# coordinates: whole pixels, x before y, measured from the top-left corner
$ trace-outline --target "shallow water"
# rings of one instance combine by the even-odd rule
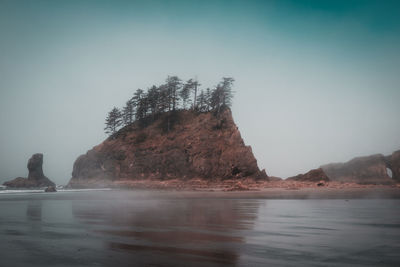
[[[54,193],[22,193],[0,195],[0,266],[400,266],[400,199],[379,199],[323,200],[231,199],[229,193],[220,198],[206,198],[190,197],[190,193],[183,198],[156,192],[136,191],[66,191]]]

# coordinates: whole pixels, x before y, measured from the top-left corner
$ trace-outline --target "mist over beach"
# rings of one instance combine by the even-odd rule
[[[392,0],[302,0],[261,1],[257,0],[132,0],[58,0],[0,0],[0,266],[308,266],[400,266],[400,119],[400,2]]]

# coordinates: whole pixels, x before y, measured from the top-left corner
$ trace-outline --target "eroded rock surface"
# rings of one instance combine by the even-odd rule
[[[36,187],[55,186],[55,184],[44,175],[42,167],[43,163],[43,154],[38,153],[33,155],[28,162],[27,167],[29,171],[28,178],[19,177],[12,180],[4,183],[5,186],[15,188],[29,188]]]
[[[69,186],[76,187],[107,185],[110,181],[144,179],[188,179],[192,178],[219,179],[243,178],[248,177],[267,179],[266,171],[260,171],[250,146],[246,146],[241,137],[240,133],[233,120],[230,110],[225,110],[220,116],[216,116],[209,112],[198,114],[191,111],[180,111],[175,114],[173,123],[168,121],[168,125],[171,129],[167,131],[165,127],[168,114],[163,114],[145,127],[140,126],[140,122],[125,127],[99,145],[90,150],[75,161]]]

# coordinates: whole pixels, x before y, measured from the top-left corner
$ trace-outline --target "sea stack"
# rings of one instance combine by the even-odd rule
[[[42,187],[55,186],[55,184],[44,175],[42,167],[43,163],[43,154],[39,153],[33,155],[29,160],[27,166],[29,173],[27,178],[18,177],[10,181],[5,182],[3,185],[14,188],[25,188]]]
[[[226,109],[218,115],[212,112],[197,112],[189,110],[182,110],[171,113],[164,113],[155,118],[146,118],[146,120],[138,121],[123,128],[76,160],[73,167],[72,177],[69,183],[69,187],[93,187],[110,186],[113,182],[143,179],[156,179],[160,180],[173,179],[184,179],[198,178],[210,180],[225,179],[241,179],[245,178],[268,179],[266,173],[258,168],[257,163],[250,146],[245,145],[238,129],[233,120],[230,109]]]

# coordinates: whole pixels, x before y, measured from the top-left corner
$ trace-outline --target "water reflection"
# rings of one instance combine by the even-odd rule
[[[26,216],[29,221],[41,221],[42,219],[42,205],[41,201],[32,201],[27,204]]]
[[[111,251],[124,252],[128,259],[149,264],[161,262],[172,264],[176,264],[184,262],[193,264],[206,261],[215,265],[226,264],[234,264],[238,261],[241,244],[246,242],[244,236],[241,232],[245,230],[251,230],[257,217],[259,202],[255,201],[243,201],[224,199],[217,200],[197,199],[147,199],[128,200],[120,199],[112,201],[90,201],[73,205],[73,214],[89,231],[101,237],[106,248]]]

